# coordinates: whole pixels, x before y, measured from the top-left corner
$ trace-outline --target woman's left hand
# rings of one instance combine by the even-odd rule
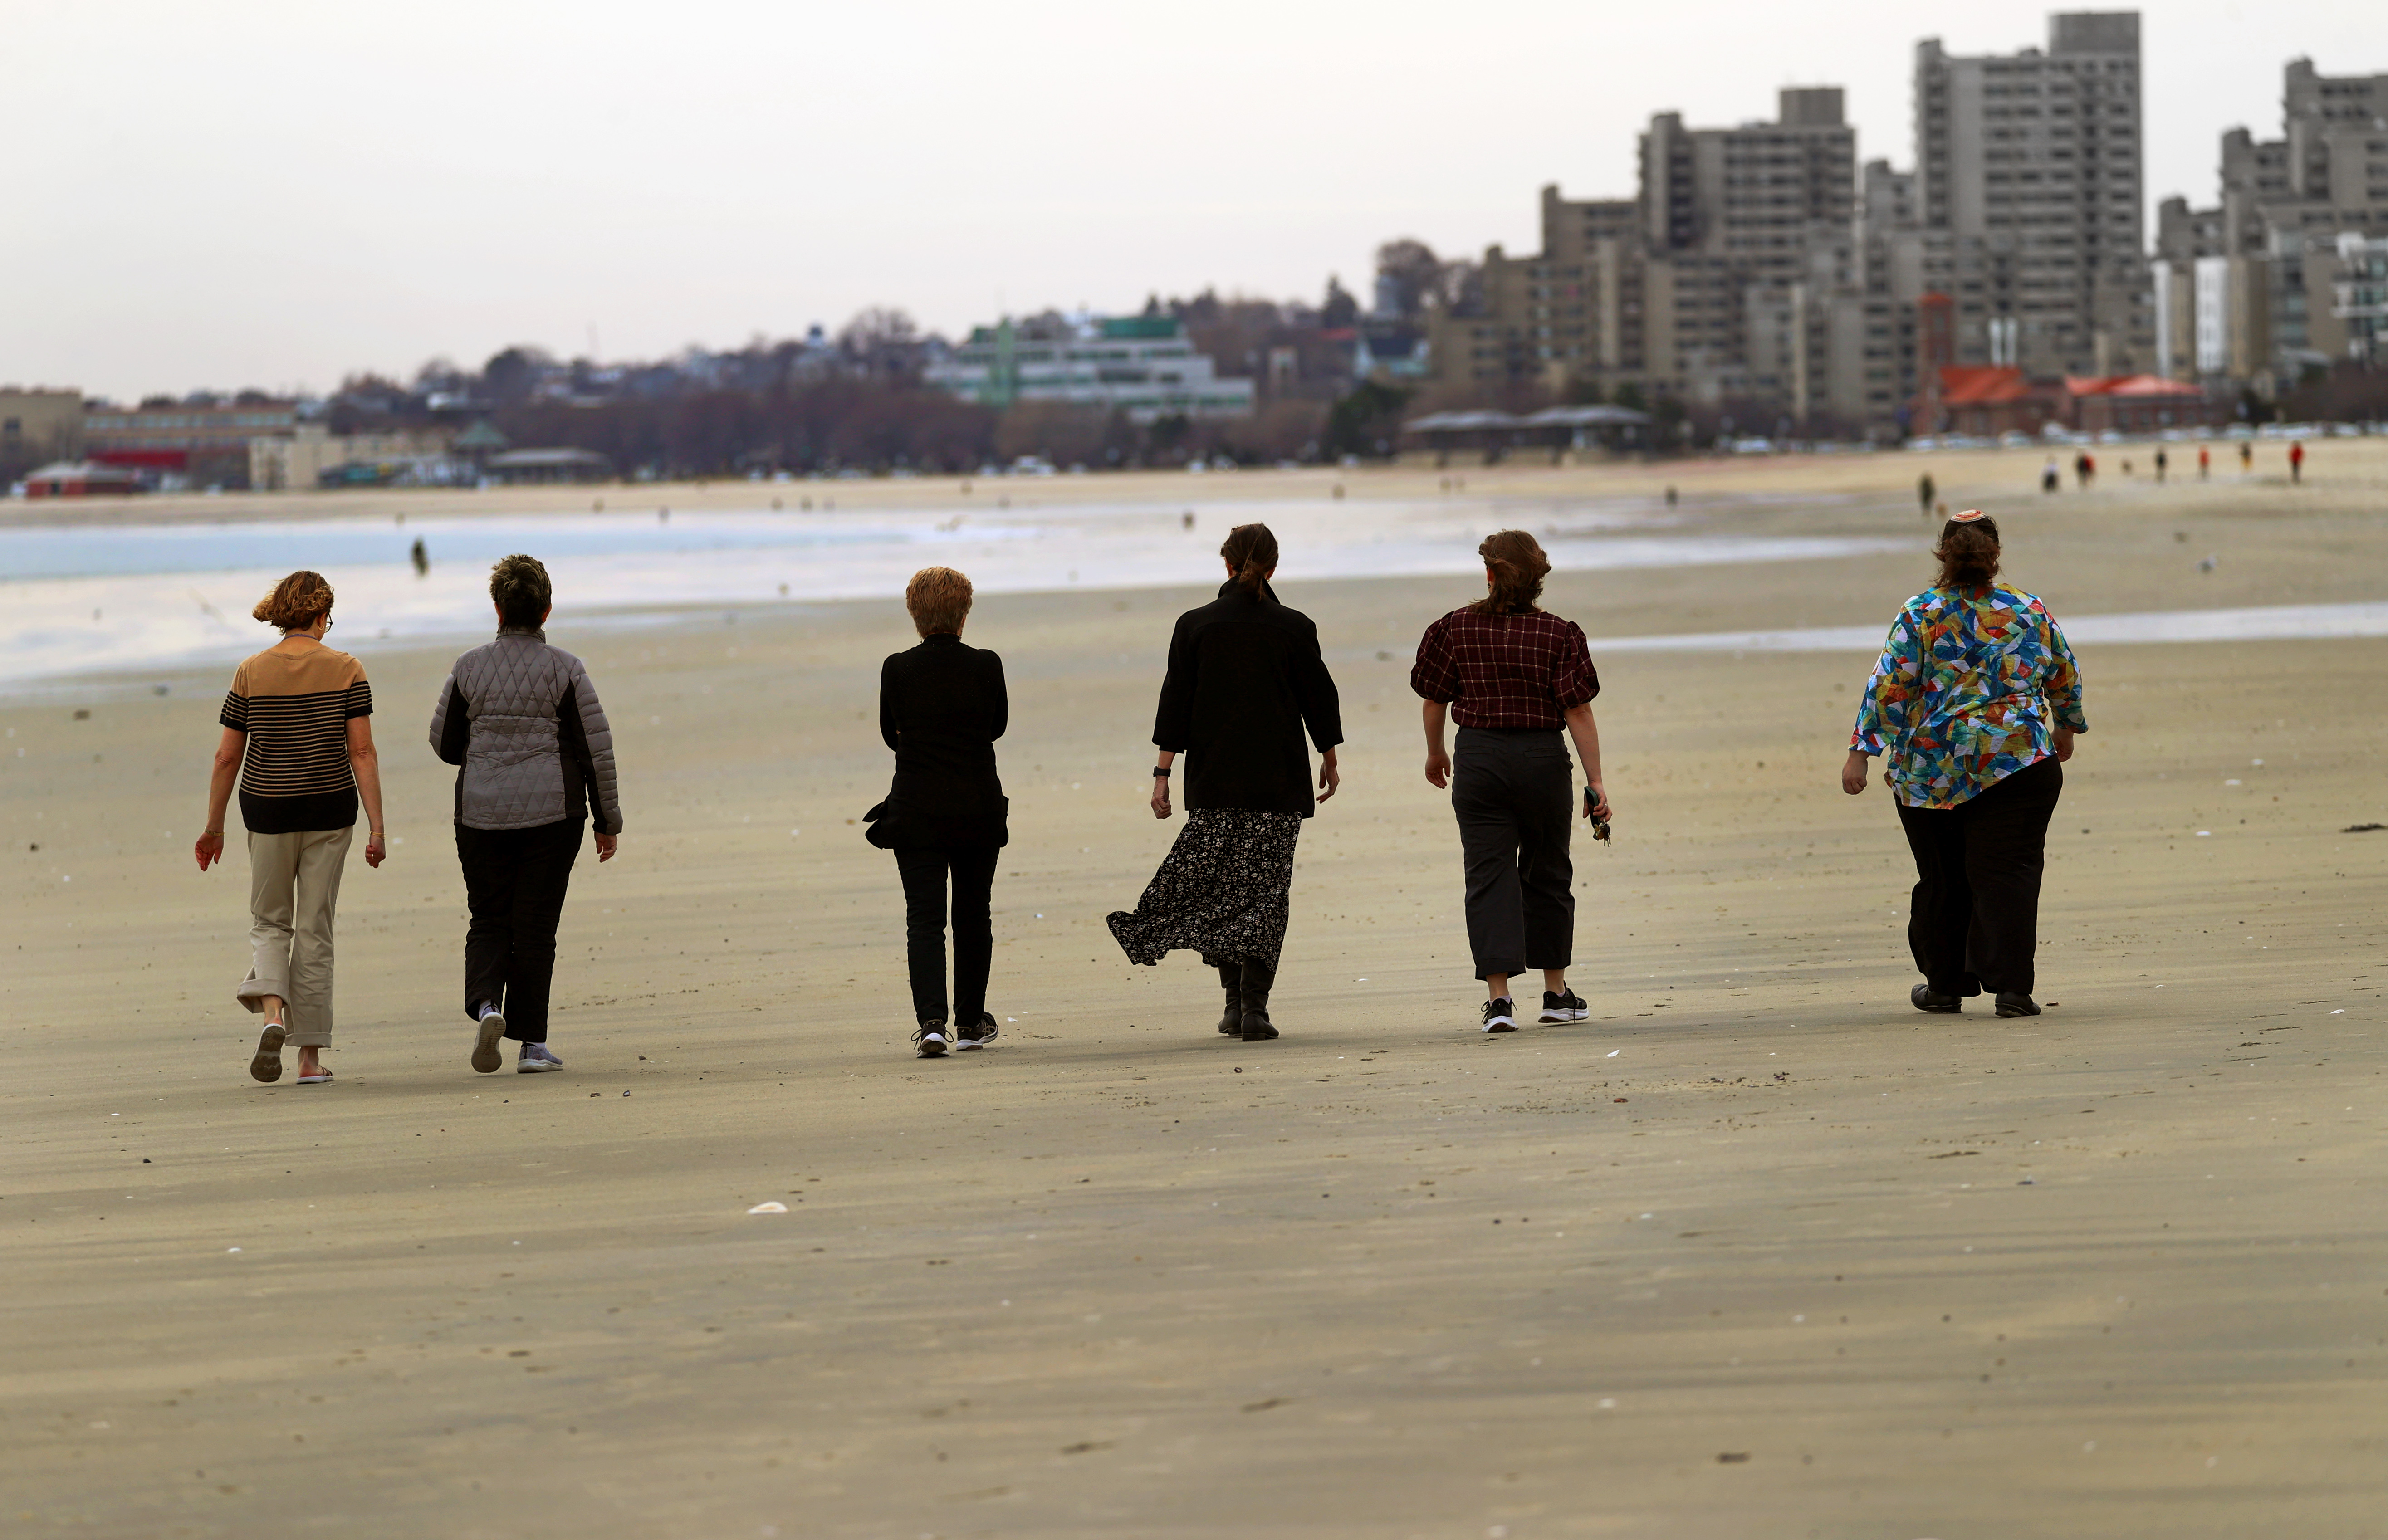
[[[1857,795],[1863,792],[1868,776],[1869,764],[1867,756],[1853,749],[1847,757],[1841,774],[1841,787],[1847,795]]]
[[[2075,733],[2073,730],[2059,727],[2053,731],[2052,743],[2054,757],[2060,763],[2069,762],[2074,753]]]
[[[605,833],[599,833],[593,835],[600,863],[610,860],[616,852],[618,835]]]
[[[369,831],[364,852],[369,868],[377,868],[386,858],[385,834],[378,831]]]
[[[1156,775],[1150,804],[1156,820],[1167,820],[1172,810],[1169,778]]]
[[[1340,785],[1340,773],[1336,752],[1330,749],[1321,758],[1318,779],[1319,790],[1317,801],[1321,803],[1331,798],[1335,794]]]
[[[200,834],[195,845],[194,855],[200,871],[205,872],[210,865],[222,860],[224,840],[221,832]]]

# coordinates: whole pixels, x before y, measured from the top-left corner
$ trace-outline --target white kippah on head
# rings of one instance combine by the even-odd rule
[[[1951,515],[1951,522],[1961,523],[1980,521],[1987,517],[1984,512],[1978,509],[1969,509]]]

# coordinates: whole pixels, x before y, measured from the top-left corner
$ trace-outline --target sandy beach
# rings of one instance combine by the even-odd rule
[[[891,599],[697,605],[577,634],[564,591],[550,637],[586,658],[617,729],[627,831],[614,863],[582,858],[564,917],[553,1041],[564,1075],[470,1072],[449,777],[422,735],[454,646],[376,644],[370,615],[337,612],[375,685],[392,852],[344,880],[333,1088],[250,1081],[245,859],[202,876],[191,864],[226,667],[112,675],[0,701],[0,1515],[21,1534],[598,1536],[1856,1537],[2388,1535],[2388,1049],[2382,1041],[2388,830],[2381,722],[2388,636],[2082,645],[2090,723],[2051,831],[2036,1020],[1915,1013],[1902,927],[1912,869],[1882,786],[1848,799],[1835,779],[1870,652],[1619,649],[1600,639],[1881,625],[1928,577],[1914,477],[2000,515],[2010,579],[2074,617],[2388,601],[2388,440],[2319,441],[2293,488],[2279,443],[2154,486],[2143,445],[2102,449],[2098,490],[2039,496],[2039,453],[1890,454],[1645,465],[1260,472],[1204,477],[1182,585],[987,593],[967,634],[1007,660],[1013,725],[999,748],[1014,831],[996,888],[995,1049],[938,1063],[911,1058],[896,872],[856,825],[890,770],[872,719],[879,661],[913,639]],[[1343,577],[1288,545],[1279,592],[1315,618],[1344,701],[1344,789],[1303,832],[1274,1044],[1217,1038],[1215,986],[1189,957],[1131,969],[1101,919],[1132,904],[1175,830],[1145,809],[1151,708],[1171,620],[1210,594],[1226,504],[1475,503],[1485,523],[1566,529],[1590,507],[1665,508],[1698,530],[1883,544],[1835,558],[1559,571],[1545,603],[1592,633],[1616,843],[1578,842],[1580,1025],[1478,1035],[1449,805],[1424,782],[1409,651],[1428,619],[1475,596],[1465,576]],[[162,501],[77,510],[83,522],[578,514],[587,491]],[[1194,477],[1150,476],[938,491],[1179,505]],[[836,483],[840,512],[922,503],[926,483]],[[601,494],[749,508],[758,490],[738,483]]]

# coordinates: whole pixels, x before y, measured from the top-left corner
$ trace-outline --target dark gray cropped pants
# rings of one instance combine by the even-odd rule
[[[1466,916],[1477,977],[1564,968],[1571,963],[1575,903],[1569,847],[1573,818],[1572,764],[1558,731],[1460,728],[1454,754],[1453,804],[1461,834],[1466,873]]]

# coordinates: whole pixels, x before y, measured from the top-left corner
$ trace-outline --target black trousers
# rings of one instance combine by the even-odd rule
[[[1909,938],[1914,962],[1934,992],[1953,996],[2033,992],[2037,913],[2043,872],[2046,832],[2063,788],[2062,766],[2052,757],[2016,772],[1953,809],[1897,808],[1917,866],[1918,879],[1912,892]]]
[[[1456,736],[1452,798],[1461,834],[1466,873],[1466,918],[1478,978],[1566,967],[1571,962],[1575,905],[1569,848],[1573,790],[1571,761],[1557,731],[1508,731],[1462,727]]]
[[[999,854],[997,846],[901,848],[896,854],[906,899],[908,964],[916,1021],[947,1021],[945,941],[950,877],[950,914],[954,946],[952,1022],[958,1026],[975,1025],[984,1012],[992,958],[991,890]]]
[[[568,819],[527,829],[489,831],[456,826],[457,846],[467,892],[470,918],[465,948],[464,1009],[472,1018],[484,1001],[501,1006],[507,1019],[506,1037],[532,1044],[547,1041],[551,986],[556,953],[556,933],[572,868],[579,848],[584,821]]]

